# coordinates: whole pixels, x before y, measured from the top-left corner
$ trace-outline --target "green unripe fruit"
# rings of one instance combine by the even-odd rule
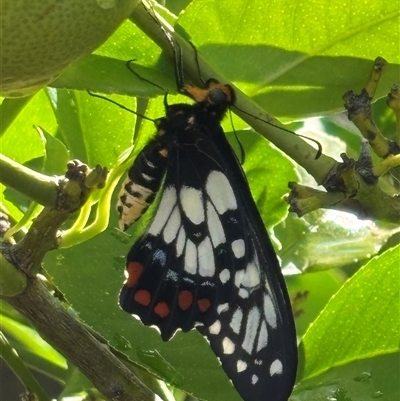
[[[0,25],[1,29],[0,36],[0,75],[1,83],[0,90],[2,96],[26,96],[34,92],[55,79],[65,68],[75,61],[90,53],[101,44],[111,35],[124,19],[128,17],[140,0],[2,0],[0,10],[1,16]]]

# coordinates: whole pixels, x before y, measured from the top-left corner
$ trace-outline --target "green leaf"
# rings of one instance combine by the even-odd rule
[[[296,326],[297,336],[301,338],[307,329],[314,321],[327,304],[330,299],[339,289],[345,280],[344,275],[335,270],[317,272],[312,274],[300,274],[285,276],[288,290],[292,300],[300,296],[300,302],[292,302],[292,308],[296,318]]]
[[[50,398],[35,378],[19,356],[17,352],[13,348],[8,341],[5,335],[0,331],[0,355],[15,374],[18,378],[30,392],[35,394],[37,398],[42,401],[51,401]]]
[[[12,264],[5,258],[3,254],[0,254],[0,295],[6,297],[12,297],[21,294],[25,289],[27,285],[27,279],[26,275],[22,272],[16,269],[16,267]]]
[[[93,389],[93,385],[77,368],[73,366],[68,366],[68,379],[65,387],[59,397],[61,399],[70,397],[74,399],[76,398],[72,396],[76,396],[78,400],[78,394],[82,395],[81,394],[84,390]],[[85,401],[86,397],[82,396],[82,401]]]
[[[306,361],[304,373],[305,378],[317,375],[335,366],[340,366],[359,360],[399,351],[399,345],[400,331],[398,313],[400,306],[399,282],[400,278],[400,267],[399,260],[400,244],[379,256],[374,258],[351,278],[347,282],[329,303],[321,314],[310,327],[303,339]]]
[[[18,221],[23,215],[22,211],[17,207],[14,203],[15,198],[11,195],[11,199],[7,199],[7,193],[10,193],[9,188],[6,187],[2,184],[0,184],[1,204],[0,203],[1,211],[1,212],[5,213],[9,216],[16,221]]]
[[[232,131],[225,134],[240,160],[241,154],[239,146],[239,140],[243,147],[245,159],[243,166],[251,188],[252,194],[256,201],[259,210],[266,226],[271,227],[280,222],[287,214],[287,203],[283,200],[283,196],[287,193],[287,182],[298,179],[293,163],[281,152],[275,148],[259,134],[252,130],[236,131],[237,139]]]
[[[33,96],[29,96],[27,97],[11,99],[13,98],[4,98],[0,106],[1,123],[0,128],[0,137],[4,133],[23,109]]]
[[[300,218],[290,213],[284,222],[274,228],[274,233],[282,244],[282,248],[279,252],[283,267],[294,265],[303,272],[313,272],[357,264],[359,267],[361,262],[368,260],[371,256],[377,253],[390,237],[398,231],[397,227],[367,220],[361,221],[354,215],[333,210],[318,210]]]
[[[42,126],[47,132],[55,132],[56,126],[55,119],[44,91],[39,91],[25,107],[20,112],[11,125],[4,134],[1,139],[1,152],[19,163],[23,164],[30,160],[44,156],[44,147],[41,138],[34,129],[33,125]]]
[[[41,137],[45,147],[45,156],[43,170],[42,172],[49,175],[61,175],[65,173],[66,169],[67,163],[70,159],[68,150],[62,142],[40,127],[36,127],[38,132]]]
[[[65,378],[66,367],[66,362],[62,355],[61,355],[39,336],[39,334],[24,321],[9,314],[7,305],[2,302],[0,304],[0,330],[7,333],[10,343],[17,351],[24,363],[56,379],[61,380]]]
[[[117,93],[123,95],[147,97],[153,97],[167,92],[177,92],[172,70],[171,68],[168,75],[162,72],[163,68],[154,67],[150,68],[137,64],[133,61],[129,66],[136,72],[134,73],[128,69],[126,60],[96,55],[89,55],[63,73],[51,86],[55,88],[66,89],[88,90],[108,94]],[[149,84],[138,77],[145,77],[150,81],[156,83],[166,90],[164,90]]]
[[[60,137],[69,150],[71,156],[91,165],[101,164],[103,166],[111,167],[116,164],[118,157],[122,151],[130,146],[132,142],[134,124],[136,120],[135,116],[113,104],[101,99],[95,98],[84,92],[59,90],[51,96],[62,136]],[[123,98],[124,104],[134,109],[134,99]]]
[[[274,0],[266,3],[262,0],[257,0],[249,3],[244,0],[211,2],[198,0],[192,2],[180,16],[176,29],[188,37],[187,32],[200,53],[223,75],[256,101],[271,114],[290,120],[323,114],[343,109],[342,95],[350,89],[360,90],[371,70],[372,62],[377,56],[382,56],[389,62],[377,91],[376,99],[385,95],[393,83],[397,81],[400,71],[400,58],[397,45],[400,41],[400,34],[398,30],[400,12],[396,3],[385,4],[378,0],[373,0],[366,8],[361,0],[357,0],[349,5],[343,0],[334,3],[327,1],[302,1]],[[125,68],[125,62],[134,58],[139,65],[147,66],[148,70],[135,65],[134,70],[140,75],[170,91],[176,91],[171,61],[159,57],[160,50],[133,25],[127,22],[97,51],[97,56],[89,56],[66,71],[53,85],[59,87],[96,90],[108,93],[139,95],[161,93],[158,89],[142,82]]]
[[[86,57],[68,68],[51,86],[58,88],[89,90],[104,93],[115,93],[133,96],[147,96],[163,95],[167,90],[170,94],[176,92],[173,68],[170,61],[160,57],[162,50],[130,21],[126,21],[95,53]],[[161,86],[165,91],[144,81],[138,77],[143,77]],[[132,60],[131,67],[134,72],[130,71],[126,64],[128,60]]]
[[[337,366],[322,374],[301,382],[295,389],[290,399],[292,401],[319,401],[323,400],[336,401],[373,401],[378,399],[387,400],[398,400],[400,396],[398,381],[400,373],[399,352],[394,352],[388,354],[375,356],[346,364],[342,366]]]
[[[212,2],[203,0],[194,0],[177,21],[182,28],[190,33],[193,43],[210,64],[273,115],[289,119],[319,115],[342,109],[342,95],[349,89],[360,90],[371,70],[372,60],[381,55],[389,62],[378,89],[377,97],[385,96],[392,84],[398,80],[400,59],[398,48],[400,41],[399,21],[400,11],[397,2],[385,3],[379,0],[370,1],[367,8],[364,1],[356,0],[349,3],[344,0],[337,1],[319,0],[308,1],[272,0],[267,2],[260,0],[249,2],[245,0]]]

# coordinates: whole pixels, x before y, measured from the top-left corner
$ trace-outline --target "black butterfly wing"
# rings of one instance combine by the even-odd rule
[[[219,305],[214,313],[208,315],[204,327],[198,328],[208,339],[213,350],[219,357],[224,369],[238,391],[246,401],[268,400],[285,401],[289,398],[295,381],[297,366],[297,352],[295,327],[289,299],[284,281],[276,255],[265,229],[260,215],[253,199],[244,173],[223,132],[215,132],[213,138],[218,148],[222,152],[229,171],[234,178],[231,182],[238,199],[238,203],[246,216],[244,234],[248,236],[247,247],[248,256],[244,270],[238,270],[235,275],[235,284],[239,289],[238,296],[227,305]]]
[[[296,372],[296,338],[289,300],[277,259],[251,195],[245,176],[219,125],[212,130],[212,138],[193,128],[187,132],[188,138],[170,151],[168,168],[160,203],[153,221],[146,233],[132,248],[127,257],[127,269],[129,277],[120,294],[120,304],[124,310],[139,317],[144,324],[158,327],[164,340],[168,340],[178,328],[187,331],[197,325],[200,332],[207,337],[213,350],[219,358],[224,369],[238,391],[246,401],[270,400],[286,401],[292,389]]]
[[[235,264],[234,243],[240,249],[244,220],[244,216],[237,212],[236,198],[228,179],[221,164],[221,157],[207,137],[200,140],[197,132],[194,139],[170,151],[169,162],[163,190],[158,208],[153,220],[144,236],[133,245],[127,257],[127,269],[129,277],[120,294],[120,304],[125,311],[139,316],[144,324],[158,326],[164,340],[170,339],[177,329],[188,331],[198,324],[203,324],[205,317],[216,304],[228,302],[235,287],[229,277]]]

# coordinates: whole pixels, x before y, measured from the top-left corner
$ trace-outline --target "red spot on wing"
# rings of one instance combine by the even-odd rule
[[[193,300],[193,296],[191,292],[187,290],[184,290],[180,292],[178,298],[178,303],[180,308],[185,311],[186,310],[192,305]]]
[[[134,300],[138,303],[144,306],[148,306],[150,304],[151,300],[151,295],[149,291],[145,290],[140,290],[136,292],[134,296]]]
[[[155,306],[154,311],[156,314],[162,318],[165,318],[170,312],[169,306],[164,302],[160,302]]]
[[[128,267],[127,265],[128,277],[126,284],[127,287],[133,287],[138,281],[143,272],[144,268],[142,263],[137,262],[129,262]]]
[[[201,312],[204,312],[208,310],[211,305],[211,302],[207,299],[199,299],[197,302],[199,308]]]

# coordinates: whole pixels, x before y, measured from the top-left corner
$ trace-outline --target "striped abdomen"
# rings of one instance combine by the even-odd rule
[[[123,184],[118,196],[117,207],[119,214],[119,226],[121,230],[125,231],[142,216],[154,199],[162,181],[167,164],[168,155],[168,151],[165,146],[161,145],[159,141],[155,140],[147,145],[139,154],[131,167],[128,171],[128,175]]]

